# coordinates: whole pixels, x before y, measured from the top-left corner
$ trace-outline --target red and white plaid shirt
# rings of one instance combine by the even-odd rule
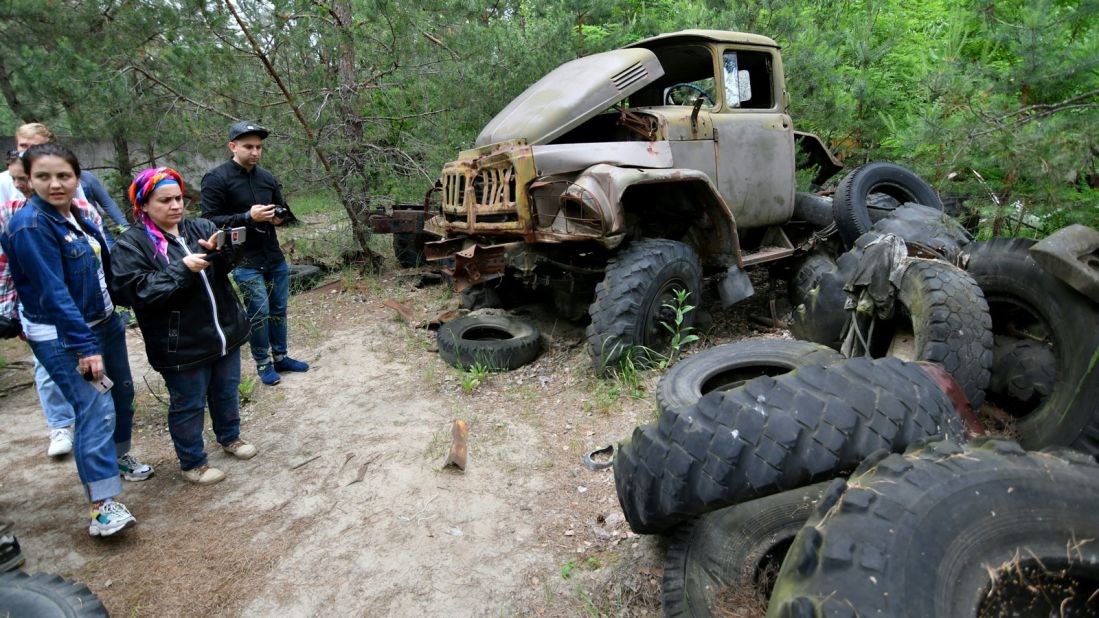
[[[18,316],[17,309],[17,296],[7,257],[0,246],[0,315],[15,320]],[[14,214],[26,204],[26,199],[22,198],[0,202],[0,234],[5,234],[9,222]],[[103,226],[102,219],[96,210],[85,198],[80,189],[73,201],[73,206],[79,209],[82,216],[102,230]]]

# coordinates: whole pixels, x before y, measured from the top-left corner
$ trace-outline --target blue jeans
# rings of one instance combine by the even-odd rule
[[[54,429],[70,427],[75,424],[75,413],[72,406],[68,402],[58,386],[53,382],[44,366],[34,356],[35,381],[40,403],[45,415],[48,427]]]
[[[204,424],[204,408],[208,403],[213,428],[218,442],[223,446],[233,443],[239,436],[240,423],[239,411],[240,352],[238,347],[216,361],[187,370],[161,372],[171,397],[168,415],[169,429],[182,471],[203,467],[207,462],[202,435]]]
[[[118,317],[113,315],[92,329],[102,353],[105,373],[115,384],[107,394],[100,393],[76,372],[78,357],[61,346],[59,339],[30,343],[35,355],[75,412],[74,457],[79,477],[90,500],[95,501],[118,495],[122,491],[117,458],[129,452],[133,417],[133,387],[128,360],[124,328]]]
[[[250,337],[251,354],[257,365],[268,364],[273,360],[277,362],[287,355],[287,307],[289,295],[289,268],[285,261],[272,268],[263,270],[238,266],[232,273],[239,289],[243,296],[251,326]]]

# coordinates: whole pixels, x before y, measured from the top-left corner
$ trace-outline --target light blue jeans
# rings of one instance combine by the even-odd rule
[[[48,372],[38,359],[34,356],[35,381],[41,405],[44,412],[48,427],[52,429],[71,427],[75,424],[75,413],[71,405],[67,402],[63,393],[50,377]]]

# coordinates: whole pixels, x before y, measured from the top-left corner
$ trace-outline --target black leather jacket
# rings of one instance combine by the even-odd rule
[[[180,371],[208,363],[237,350],[249,336],[249,321],[227,277],[238,256],[227,253],[210,255],[211,266],[200,273],[191,272],[182,262],[187,253],[207,253],[196,241],[209,238],[218,228],[206,219],[183,219],[179,225],[180,237],[174,237],[166,233],[168,262],[159,256],[141,224],[133,226],[120,236],[113,251],[111,293],[118,303],[133,307],[142,332],[150,366],[159,371]]]

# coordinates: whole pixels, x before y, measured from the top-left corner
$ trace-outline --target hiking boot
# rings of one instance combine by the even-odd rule
[[[309,365],[306,363],[287,356],[280,360],[274,362],[275,370],[282,372],[305,372],[309,370]]]
[[[50,442],[47,453],[51,457],[58,457],[72,452],[73,446],[73,436],[71,427],[65,427],[50,430]]]
[[[258,365],[257,370],[262,382],[266,385],[270,386],[279,384],[281,380],[280,376],[276,371],[272,364],[268,363],[269,364]]]
[[[112,500],[93,505],[89,530],[90,536],[109,536],[129,526],[136,524],[136,520],[124,505],[118,502]]]
[[[15,569],[25,564],[25,559],[22,555],[20,546],[15,536],[9,532],[0,533],[0,574]]]
[[[127,454],[118,459],[119,473],[125,480],[132,481],[142,481],[147,479],[154,474],[154,470],[150,465],[142,463],[131,454]]]
[[[244,460],[250,459],[256,455],[258,451],[255,446],[238,438],[238,439],[228,445],[223,445],[223,450],[239,459]]]
[[[211,485],[220,482],[226,478],[225,473],[216,468],[211,468],[207,464],[194,469],[182,471],[181,475],[183,479],[189,482],[200,485]]]

